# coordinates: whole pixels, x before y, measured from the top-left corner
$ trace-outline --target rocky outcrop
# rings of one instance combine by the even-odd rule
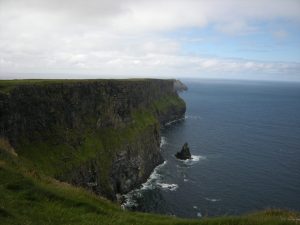
[[[183,117],[185,112],[185,103],[179,97],[174,87],[174,80],[136,79],[138,80],[76,80],[30,81],[0,82],[0,138],[5,138],[15,150],[18,155],[28,159],[34,167],[53,177],[91,190],[101,195],[114,199],[116,193],[125,193],[143,183],[150,174],[154,167],[160,164],[163,160],[160,154],[159,144],[160,138],[160,125],[172,120]]]
[[[191,159],[191,155],[188,145],[187,141],[183,146],[180,152],[178,152],[175,154],[176,158],[177,158],[181,160]]]
[[[174,80],[174,90],[178,92],[180,92],[187,91],[188,89],[188,87],[183,83],[179,80]]]

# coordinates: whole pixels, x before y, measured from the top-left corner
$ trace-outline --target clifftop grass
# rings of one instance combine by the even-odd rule
[[[0,80],[0,92],[4,93],[8,93],[14,89],[15,88],[20,86],[37,85],[41,86],[45,85],[54,84],[67,84],[90,83],[94,83],[96,82],[104,84],[109,83],[117,83],[138,82],[142,82],[154,80],[159,80],[161,79],[140,78],[133,78],[131,79],[24,79],[4,80]]]

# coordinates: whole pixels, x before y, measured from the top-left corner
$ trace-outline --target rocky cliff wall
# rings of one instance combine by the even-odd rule
[[[163,161],[159,151],[160,133],[160,125],[168,121],[182,117],[185,112],[185,104],[178,96],[174,88],[174,80],[109,80],[45,81],[0,81],[0,135],[2,139],[7,139],[19,156],[29,161],[33,169],[37,170],[61,180],[90,189],[97,193],[113,199],[116,193],[125,193],[136,187],[147,179],[154,167]]]

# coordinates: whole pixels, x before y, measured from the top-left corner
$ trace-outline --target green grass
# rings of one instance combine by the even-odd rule
[[[297,224],[296,219],[300,218],[298,213],[279,210],[269,210],[238,217],[223,217],[217,218],[187,219],[135,212],[130,212],[122,210],[118,205],[80,188],[76,188],[64,183],[62,183],[50,178],[33,175],[31,173],[22,171],[2,160],[0,164],[0,224],[7,225],[32,224],[42,225],[53,224],[70,224],[91,225],[96,224],[145,225],[151,225],[158,224],[162,225],[173,224],[208,224],[206,225],[229,224],[253,225],[260,224]]]
[[[152,80],[156,80],[158,79],[142,78],[134,78],[130,79],[24,79],[4,80],[0,80],[0,92],[7,93],[8,93],[16,87],[26,85],[41,85],[58,84],[62,84],[81,83],[87,83],[100,82],[104,84],[109,82],[110,83],[131,82],[143,82]]]
[[[165,97],[158,100],[153,103],[152,107],[153,111],[157,111],[161,113],[171,109],[174,108],[179,107],[185,107],[185,103],[180,97],[179,99],[176,95],[166,96]]]

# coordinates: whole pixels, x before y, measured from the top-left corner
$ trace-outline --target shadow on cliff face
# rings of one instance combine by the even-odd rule
[[[0,86],[0,136],[7,140],[18,155],[27,159],[38,170],[48,175],[90,190],[114,200],[116,192],[125,193],[138,186],[145,181],[155,167],[163,161],[159,148],[160,134],[160,125],[183,117],[185,110],[185,103],[178,95],[174,87],[174,80],[137,79],[137,80],[77,80],[18,81],[2,82]]]

